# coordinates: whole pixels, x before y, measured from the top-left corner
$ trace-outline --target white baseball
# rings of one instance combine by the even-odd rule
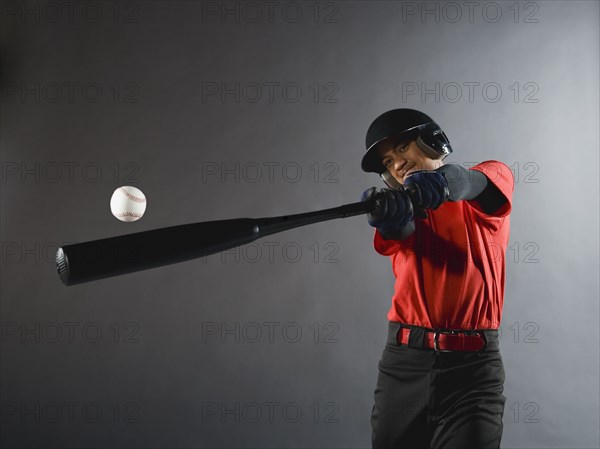
[[[147,205],[146,198],[143,192],[137,188],[132,186],[123,186],[116,189],[111,197],[110,204],[111,211],[114,216],[121,221],[126,222],[131,222],[139,220],[144,214]]]

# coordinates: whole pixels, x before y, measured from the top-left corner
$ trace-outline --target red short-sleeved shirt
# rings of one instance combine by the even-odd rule
[[[437,210],[428,210],[429,218],[415,220],[415,232],[405,240],[386,240],[375,230],[374,247],[379,254],[390,256],[396,281],[392,305],[387,316],[388,320],[430,328],[451,329],[498,329],[501,321],[504,296],[505,276],[505,254],[509,239],[510,217],[514,179],[511,170],[502,162],[491,160],[480,163],[470,169],[482,172],[502,193],[506,199],[505,204],[491,215],[485,214],[475,200],[443,203]]]

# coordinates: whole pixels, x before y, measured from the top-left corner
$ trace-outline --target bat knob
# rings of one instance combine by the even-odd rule
[[[56,256],[56,268],[58,273],[61,280],[65,285],[69,284],[70,271],[69,270],[68,260],[64,252],[62,247],[58,249]]]

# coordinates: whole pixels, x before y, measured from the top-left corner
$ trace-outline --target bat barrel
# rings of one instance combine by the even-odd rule
[[[64,246],[57,251],[57,270],[64,285],[73,285],[185,261],[206,256],[251,242],[260,236],[254,219],[236,219],[202,223],[195,223],[177,226]],[[226,234],[228,239],[214,238]]]

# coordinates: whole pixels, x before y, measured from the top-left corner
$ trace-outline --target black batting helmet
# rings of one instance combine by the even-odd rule
[[[443,159],[453,151],[448,139],[441,129],[428,115],[413,109],[394,109],[382,114],[374,120],[367,131],[366,140],[366,152],[361,163],[362,171],[382,174],[385,170],[378,157],[376,149],[378,144],[387,139],[393,139],[395,144],[405,141],[416,140],[420,149],[433,159]]]

